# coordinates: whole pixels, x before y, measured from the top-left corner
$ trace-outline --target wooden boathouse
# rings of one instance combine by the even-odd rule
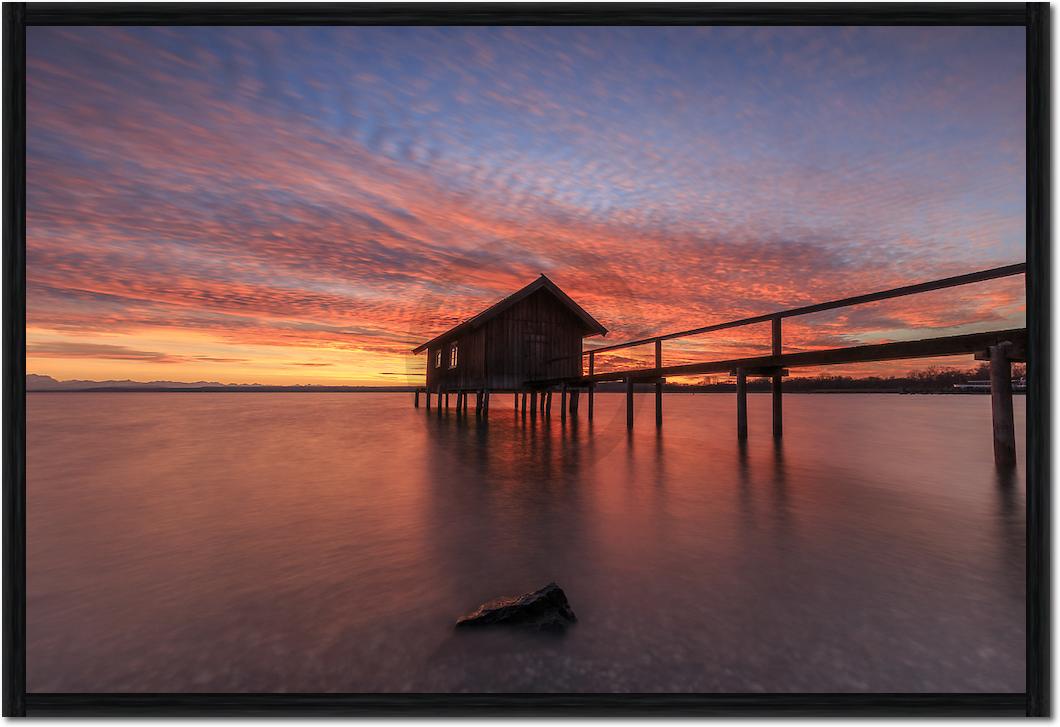
[[[432,393],[438,393],[440,403],[452,393],[457,395],[457,406],[466,409],[468,393],[476,394],[476,412],[488,405],[489,394],[508,391],[523,392],[533,388],[536,405],[536,381],[576,378],[582,375],[583,338],[607,334],[606,329],[543,273],[533,282],[478,314],[413,349],[414,355],[427,351],[426,390],[428,408]]]
[[[467,412],[467,393],[476,393],[476,415],[487,414],[490,392],[515,391],[515,409],[526,413],[528,396],[531,410],[550,414],[553,390],[561,392],[561,417],[577,416],[579,391],[588,394],[588,420],[593,420],[595,387],[602,382],[624,382],[627,427],[634,427],[634,384],[653,384],[656,426],[662,426],[663,386],[667,377],[718,374],[735,377],[737,404],[736,436],[747,438],[747,378],[762,377],[771,381],[773,436],[783,436],[782,382],[789,369],[970,354],[990,362],[994,452],[996,464],[1007,467],[1017,462],[1011,380],[1011,362],[1027,362],[1027,328],[996,330],[915,340],[904,340],[820,350],[785,351],[782,332],[784,319],[1026,274],[1025,262],[1005,266],[658,335],[586,350],[581,346],[584,337],[606,334],[606,329],[545,276],[465,322],[413,349],[414,353],[428,352],[426,391],[428,409],[434,392],[440,408],[448,408],[450,392],[457,394],[457,412]],[[766,322],[771,323],[770,354],[746,358],[665,364],[663,346],[665,341]],[[595,357],[601,353],[645,345],[654,347],[653,367],[597,372]],[[414,402],[418,408],[421,389],[417,389]]]

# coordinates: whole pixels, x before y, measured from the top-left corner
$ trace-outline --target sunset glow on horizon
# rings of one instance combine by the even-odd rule
[[[279,384],[421,384],[425,361],[411,349],[545,274],[611,331],[593,347],[1024,261],[1025,257],[1025,28],[1006,28],[455,28],[88,28],[32,27],[27,30],[27,371],[62,379],[117,379]],[[785,321],[786,352],[1025,326],[1024,280],[1018,277]],[[768,352],[768,327],[754,326],[667,344],[667,364]],[[929,363],[972,367],[969,357],[829,369],[847,375],[901,373]],[[612,356],[616,366],[647,360],[647,350]]]

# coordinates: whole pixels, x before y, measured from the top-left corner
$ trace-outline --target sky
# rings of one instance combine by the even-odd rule
[[[587,348],[1025,260],[1025,48],[1022,28],[711,28],[681,27],[597,28],[90,28],[30,27],[27,32],[27,371],[63,379],[120,379],[282,384],[405,384],[422,382],[425,359],[409,350],[545,274],[610,330],[606,339],[586,339]],[[785,352],[1024,326],[1024,289],[1021,277],[785,321]],[[666,343],[664,364],[769,352],[768,324]],[[904,362],[833,369],[847,375],[902,373],[916,366]],[[634,349],[598,362],[598,369],[646,360],[652,351]],[[971,368],[970,357],[941,362]]]

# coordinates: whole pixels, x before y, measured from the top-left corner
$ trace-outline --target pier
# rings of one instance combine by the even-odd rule
[[[593,420],[595,387],[602,382],[621,382],[625,384],[626,422],[630,429],[634,424],[634,386],[648,384],[654,386],[655,426],[663,426],[663,392],[667,377],[713,374],[725,374],[736,378],[737,415],[735,428],[738,439],[747,439],[747,378],[765,378],[771,382],[773,437],[783,436],[783,379],[791,369],[960,355],[971,355],[990,364],[994,455],[997,466],[1010,467],[1017,461],[1013,417],[1011,375],[1012,362],[1026,362],[1027,328],[1018,328],[818,350],[784,352],[783,321],[789,318],[1025,274],[1025,262],[839,299],[813,304],[585,350],[580,353],[583,361],[580,375],[528,378],[519,386],[503,389],[514,393],[518,411],[526,412],[528,394],[531,414],[535,414],[539,398],[542,415],[550,415],[553,392],[559,391],[561,418],[578,415],[580,393],[587,394],[587,419]],[[771,326],[770,354],[760,356],[664,365],[664,342],[707,333],[769,322]],[[655,365],[643,368],[597,372],[595,359],[599,354],[653,344]],[[489,388],[475,392],[479,417],[488,412]],[[448,391],[437,388],[438,408],[448,407]],[[428,409],[432,392],[426,388]],[[466,405],[467,392],[461,391]]]

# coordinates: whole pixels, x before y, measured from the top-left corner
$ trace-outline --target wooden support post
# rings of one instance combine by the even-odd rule
[[[737,429],[738,439],[746,439],[748,434],[747,421],[747,397],[746,372],[742,369],[737,369]]]
[[[546,395],[545,405],[545,412],[546,416],[550,416],[551,412],[552,398],[552,392],[553,391],[549,390]]]
[[[990,358],[990,375],[993,430],[993,442],[995,466],[1008,468],[1016,465],[1016,452],[1011,379],[1011,361],[1009,357],[1010,343],[1004,342],[989,348]]]
[[[441,416],[443,409],[443,391],[440,385],[437,390],[437,411],[439,416]]]
[[[589,355],[588,374],[591,377],[594,373],[594,362],[595,352],[590,351]]]
[[[664,380],[661,379],[655,383],[655,404],[656,424],[657,428],[662,426],[662,413]]]
[[[426,409],[429,411],[431,408],[431,393],[429,388],[425,389]]]
[[[521,405],[520,410],[523,415],[526,411],[527,398],[527,394],[524,390],[521,394]]]
[[[540,413],[543,414],[545,413],[546,403],[546,392],[541,390],[540,395],[540,399],[539,403],[540,409]]]
[[[782,354],[782,320],[779,316],[772,318],[772,353],[774,356],[778,356]]]
[[[633,394],[634,390],[634,385],[632,377],[627,377],[625,381],[626,387],[626,421],[628,429],[632,429],[634,424],[634,398]]]
[[[570,412],[572,417],[576,418],[578,413],[578,407],[580,395],[580,390],[575,389],[571,392],[570,399]]]
[[[536,415],[537,409],[537,392],[533,390],[530,394],[530,411],[532,416]]]
[[[476,409],[475,411],[476,417],[480,417],[482,415],[483,399],[483,394],[482,390],[476,390]]]
[[[414,395],[414,408],[419,408],[420,404],[420,393],[419,389],[416,389]]]
[[[488,415],[490,399],[490,392],[487,388],[483,393],[483,414]]]
[[[514,396],[513,407],[514,411],[518,411],[519,405],[519,392],[515,391],[513,395]]]
[[[561,386],[561,401],[560,405],[561,415],[561,421],[565,422],[567,414],[567,392],[566,383]]]
[[[594,410],[594,398],[595,384],[590,383],[588,387],[588,420],[591,421],[593,420]]]
[[[450,396],[449,391],[445,391],[445,406],[446,410],[448,410],[450,406]]]
[[[781,437],[783,433],[782,387],[783,377],[780,370],[772,375],[772,413],[773,433],[774,437]]]
[[[664,381],[661,379],[655,383],[655,403],[656,423],[657,427],[662,427],[662,405],[663,385]],[[655,340],[655,368],[661,370],[662,366],[662,340]]]

